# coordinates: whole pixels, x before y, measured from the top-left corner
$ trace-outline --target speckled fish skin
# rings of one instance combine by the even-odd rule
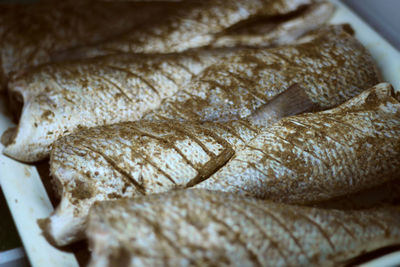
[[[337,266],[362,253],[382,247],[399,243],[400,233],[400,212],[398,208],[386,208],[364,211],[355,211],[329,210],[281,204],[221,192],[197,190],[181,190],[162,194],[115,201],[100,202],[95,204],[91,211],[87,233],[92,251],[90,266],[242,266]]]
[[[259,133],[259,124],[245,119],[225,122],[192,123],[171,121],[165,118],[163,123],[142,121],[87,129],[61,139],[55,144],[51,156],[51,171],[58,186],[59,193],[62,198],[61,204],[43,226],[44,231],[53,242],[59,245],[64,245],[82,237],[82,233],[88,209],[94,201],[122,197],[128,197],[139,194],[160,192],[178,187],[187,187],[207,178],[229,159],[238,148],[244,145]],[[350,96],[361,91],[357,86],[360,81],[369,84],[371,76],[366,75],[361,68],[354,72],[350,72],[352,79],[345,80],[348,87],[324,87],[324,85],[318,88],[319,98],[314,92],[315,87],[303,86],[306,97],[323,109],[329,106],[336,106],[343,96]],[[333,78],[338,81],[345,76],[347,69],[337,71],[339,76]],[[188,110],[202,110],[190,104],[181,106]],[[200,117],[187,117],[183,119],[196,120]],[[367,65],[366,73],[375,68]],[[179,118],[180,114],[176,114],[171,118]],[[333,79],[332,74],[327,80]],[[174,141],[179,137],[178,144]],[[377,73],[372,71],[373,76]]]
[[[138,121],[85,129],[73,134],[66,136],[55,142],[50,158],[51,165],[50,170],[61,199],[59,206],[48,218],[42,221],[41,226],[46,237],[54,244],[60,246],[65,245],[83,238],[83,232],[86,226],[87,215],[90,207],[95,201],[157,193],[189,186],[207,178],[230,159],[237,148],[242,146],[252,138],[256,136],[257,126],[248,128],[249,123],[243,120],[220,124],[211,122],[207,123],[188,123],[176,121],[158,122]]]
[[[144,60],[139,62],[120,63],[124,68],[133,68],[133,72],[139,74],[128,81],[137,83],[133,85],[125,83],[127,73],[108,69],[107,63],[82,65],[77,62],[70,71],[70,65],[45,66],[43,71],[31,74],[14,82],[10,89],[23,97],[25,105],[18,127],[9,131],[10,140],[3,140],[6,146],[4,153],[19,160],[31,162],[42,159],[48,156],[50,145],[59,137],[76,129],[78,125],[89,127],[138,119],[148,112],[145,118],[149,120],[162,120],[166,118],[188,120],[224,120],[247,116],[254,110],[294,84],[299,84],[305,88],[310,88],[309,95],[324,107],[330,107],[340,103],[379,82],[379,74],[369,53],[347,31],[347,26],[328,26],[310,33],[306,37],[309,41],[301,44],[269,49],[245,49],[237,51],[227,50],[225,58],[221,52],[209,50],[199,54],[194,51],[194,59],[190,58],[189,63],[180,62],[177,66],[175,56],[169,56],[174,62],[153,66]],[[204,54],[207,59],[199,63],[199,67],[191,72],[198,73],[209,64],[213,65],[197,75],[190,83],[182,86],[184,80],[174,82],[166,78],[165,74],[174,79],[173,75],[192,78],[181,65],[190,64]],[[159,96],[149,87],[155,78],[156,90],[165,95]],[[337,94],[336,88],[346,90],[346,94]],[[321,92],[325,93],[325,100],[319,96]],[[184,54],[176,57],[185,59]],[[336,99],[331,103],[333,95]],[[172,87],[166,87],[166,82]],[[152,77],[156,74],[161,77]]]
[[[304,5],[313,3],[313,0],[214,0],[210,1],[190,1],[182,2],[186,7],[178,9],[175,15],[167,17],[145,27],[128,33],[114,40],[94,46],[78,49],[74,52],[68,51],[67,56],[74,56],[78,58],[96,56],[122,52],[139,53],[161,53],[180,52],[190,48],[200,47],[211,44],[214,39],[215,35],[232,26],[240,22],[260,17],[272,17],[292,12]],[[57,57],[63,58],[63,54]]]
[[[252,112],[292,85],[298,84],[307,90],[308,95],[314,103],[318,103],[323,108],[329,108],[340,104],[357,95],[363,90],[371,87],[380,82],[380,76],[375,64],[369,53],[354,37],[349,34],[352,30],[348,25],[340,25],[336,26],[327,26],[312,32],[303,38],[311,38],[309,42],[296,45],[262,50],[256,54],[229,58],[221,64],[214,64],[192,79],[191,83],[184,87],[171,97],[164,100],[160,107],[151,111],[142,118],[146,120],[180,119],[194,121],[205,121],[210,120],[225,121],[249,116]]]
[[[199,188],[225,191],[271,199],[277,201],[295,203],[312,203],[364,190],[381,184],[398,177],[400,170],[400,103],[394,96],[393,88],[388,84],[384,83],[376,86],[337,108],[324,112],[300,115],[283,119],[251,140],[243,150],[237,152],[226,165],[208,179],[195,186]]]
[[[158,107],[163,99],[172,96],[178,89],[195,75],[217,61],[222,61],[226,57],[233,56],[240,52],[229,49],[223,50],[204,50],[177,54],[159,55],[144,55],[130,54],[114,55],[109,57],[68,63],[62,63],[46,65],[24,75],[10,84],[10,91],[13,99],[21,98],[24,104],[18,127],[10,130],[14,136],[13,140],[3,141],[8,144],[3,153],[22,161],[33,162],[47,157],[52,143],[61,136],[70,133],[81,126],[91,127],[131,120],[138,120],[147,112]],[[243,48],[242,53],[247,51]]]
[[[55,143],[50,162],[51,172],[62,202],[50,217],[43,221],[42,226],[45,234],[53,244],[64,245],[82,238],[89,208],[95,201],[130,197],[167,191],[191,186],[213,190],[230,191],[283,201],[298,202],[323,201],[327,199],[356,192],[379,185],[394,178],[399,171],[399,116],[388,111],[385,114],[385,107],[396,109],[400,104],[390,96],[391,87],[385,83],[369,90],[338,108],[332,110],[330,117],[311,114],[291,117],[292,122],[297,120],[310,124],[329,118],[336,122],[338,136],[327,136],[333,139],[323,142],[324,129],[312,132],[315,136],[303,136],[307,130],[295,129],[292,135],[303,139],[296,143],[296,149],[286,146],[292,139],[287,141],[280,136],[294,129],[278,124],[263,126],[254,125],[252,115],[246,120],[238,120],[221,123],[212,122],[194,123],[173,121],[165,122],[154,122],[138,121],[87,129],[60,139]],[[365,114],[375,120],[375,124],[366,122],[361,125],[370,128],[382,124],[379,130],[368,136],[370,142],[380,143],[380,146],[371,148],[365,145],[359,148],[355,145],[337,149],[333,140],[346,140],[352,144],[363,144],[367,137],[355,134],[350,141],[344,134],[351,135],[347,126],[365,117]],[[284,162],[281,166],[275,162],[267,161],[263,162],[258,159],[260,153],[267,153],[261,149],[270,149],[275,160]],[[259,174],[275,171],[281,167],[291,175],[272,176],[262,179]],[[375,94],[378,98],[374,106],[366,107],[363,103]],[[346,105],[347,116],[341,120],[341,113]],[[292,169],[285,165],[285,160],[293,165]],[[261,143],[262,148],[256,148],[257,141]],[[375,156],[367,159],[364,154]],[[352,152],[355,148],[359,150],[356,154]],[[382,170],[373,166],[384,166]],[[314,152],[312,147],[317,147],[318,151]],[[375,110],[378,105],[383,110]],[[284,145],[287,150],[279,149]],[[336,173],[331,172],[336,169],[340,170]],[[266,135],[271,137],[265,140]]]
[[[160,3],[156,5],[148,3],[115,3],[79,1],[60,1],[56,3],[8,4],[0,4],[0,89],[4,88],[11,73],[27,67],[36,65],[51,61],[51,52],[68,49],[78,46],[92,44],[118,35],[132,29],[139,24],[153,19],[158,14],[162,12],[170,12],[178,3]]]
[[[304,10],[283,21],[279,20],[275,21],[260,21],[249,25],[245,25],[235,30],[229,30],[224,34],[218,35],[210,45],[212,47],[225,47],[248,46],[279,46],[295,42],[298,38],[308,32],[308,31],[316,29],[325,23],[331,16],[334,12],[335,8],[333,4],[328,2],[319,2],[307,6]]]

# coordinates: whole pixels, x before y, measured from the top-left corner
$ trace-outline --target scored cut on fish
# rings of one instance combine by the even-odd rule
[[[201,266],[336,266],[344,264],[350,259],[370,251],[386,246],[399,244],[400,232],[400,211],[398,207],[387,207],[369,210],[329,210],[275,203],[216,191],[196,190],[179,190],[167,193],[121,200],[96,203],[91,210],[87,233],[92,254],[89,266]]]
[[[277,123],[267,129],[247,143],[246,147],[236,153],[227,164],[206,180],[195,187],[199,188],[226,191],[284,202],[307,204],[357,192],[376,186],[397,178],[400,170],[400,107],[399,98],[395,97],[393,88],[388,83],[382,83],[334,109],[318,113],[312,113],[284,118]]]
[[[194,121],[205,121],[210,120],[225,121],[249,116],[252,112],[291,86],[297,84],[304,88],[314,103],[318,103],[323,108],[331,108],[357,95],[363,90],[379,83],[381,79],[375,63],[368,51],[351,35],[353,31],[349,25],[338,25],[334,26],[327,26],[311,32],[302,38],[310,40],[304,43],[263,50],[255,54],[248,54],[244,57],[231,57],[220,64],[213,64],[191,80],[192,81],[171,97],[164,99],[159,108],[148,112],[142,119],[151,120],[176,119]]]
[[[289,117],[275,124],[260,124],[260,118],[272,118],[271,122],[289,114],[281,111],[293,111],[279,101],[270,101],[274,108],[263,107],[246,120],[236,120],[225,122],[180,122],[175,120],[160,122],[137,121],[86,129],[58,140],[51,154],[50,170],[62,201],[51,216],[41,222],[41,226],[46,236],[53,244],[64,245],[82,238],[89,208],[96,201],[137,196],[190,187],[236,192],[284,201],[298,202],[323,201],[329,198],[353,193],[378,185],[395,178],[395,173],[399,171],[399,149],[400,120],[398,112],[399,102],[391,96],[391,85],[381,84],[338,107],[327,112]],[[285,122],[300,122],[304,125],[313,125],[325,120],[332,124],[324,124],[320,127],[294,128],[292,124],[281,124]],[[352,133],[348,125],[367,127],[364,133]],[[324,125],[336,128],[330,132],[323,129]],[[292,95],[301,95],[301,91],[295,88]],[[297,105],[301,107],[308,102],[298,100]],[[337,146],[346,140],[348,146]],[[308,107],[314,107],[315,103],[309,101]],[[299,139],[291,146],[297,135]],[[265,112],[266,116],[260,116],[260,112]],[[365,120],[365,116],[369,116],[371,120]],[[296,112],[305,112],[299,108]],[[378,143],[379,147],[372,145]]]
[[[0,90],[5,88],[9,78],[15,72],[25,71],[25,68],[56,60],[73,58],[68,49],[81,46],[100,44],[127,32],[134,32],[143,27],[157,30],[158,25],[166,18],[170,20],[186,10],[201,9],[197,4],[188,2],[138,1],[115,1],[115,3],[108,3],[104,1],[60,1],[55,3],[25,4],[1,4],[0,21],[0,45],[1,49],[0,60]],[[310,1],[308,7],[303,7],[303,0],[281,13],[270,13],[272,21],[264,20],[257,22],[252,22],[248,25],[256,34],[248,36],[249,42],[243,41],[244,36],[238,36],[235,32],[225,35],[221,31],[217,46],[231,46],[237,44],[250,45],[269,45],[289,42],[309,30],[317,27],[328,20],[333,11],[333,5],[328,3],[314,3]],[[258,32],[266,28],[272,28],[266,37],[263,32]],[[160,50],[152,52],[158,53],[169,52]],[[282,31],[282,27],[287,30],[286,36]],[[181,33],[184,37],[184,31],[189,29],[182,29]],[[209,25],[210,30],[216,25]],[[277,2],[285,0],[269,0]],[[203,30],[209,26],[203,25]],[[197,31],[194,27],[191,32]],[[239,27],[242,31],[246,28]]]
[[[199,73],[208,66],[227,56],[233,56],[237,53],[231,49],[222,51],[216,50],[203,50],[177,54],[159,55],[143,55],[127,54],[96,59],[67,63],[61,63],[46,65],[28,73],[10,84],[13,106],[18,106],[18,102],[23,102],[22,113],[17,128],[10,128],[7,135],[12,137],[6,141],[3,137],[2,141],[6,146],[4,153],[19,160],[31,162],[46,158],[50,150],[50,146],[58,137],[72,132],[79,127],[87,127],[140,119],[145,112],[158,107],[163,99],[172,95],[195,75]]]
[[[161,192],[177,188],[189,187],[207,178],[217,169],[225,164],[237,149],[254,137],[259,128],[274,122],[283,116],[312,109],[317,106],[308,99],[304,89],[298,86],[293,86],[277,97],[246,120],[229,122],[218,124],[213,122],[205,123],[184,123],[175,121],[159,122],[138,121],[87,129],[63,138],[55,144],[55,148],[52,153],[50,170],[55,179],[56,190],[62,198],[60,205],[51,217],[42,221],[41,226],[46,236],[54,245],[64,245],[82,238],[88,210],[94,201]],[[248,130],[251,123],[253,131]],[[289,102],[291,107],[282,102]],[[80,175],[86,175],[88,179]]]
[[[24,98],[24,106],[18,127],[8,130],[1,140],[5,146],[3,153],[19,160],[33,162],[47,157],[52,143],[58,138],[75,130],[80,126],[90,127],[144,118],[148,120],[164,120],[165,118],[187,120],[225,120],[245,117],[286,89],[295,84],[310,89],[306,92],[324,108],[335,106],[358,94],[362,90],[378,83],[380,79],[375,63],[364,47],[346,31],[352,31],[348,26],[326,26],[304,36],[309,42],[276,48],[267,49],[263,48],[231,50],[204,50],[190,52],[189,54],[156,56],[153,60],[158,64],[148,63],[151,56],[143,56],[147,60],[122,61],[114,56],[87,64],[74,64],[48,65],[31,74],[16,80],[11,88],[15,97]],[[108,61],[118,65],[110,70]],[[202,60],[202,55],[206,55],[207,60]],[[344,90],[342,94],[337,94],[338,90]],[[192,78],[193,73],[200,73]],[[190,83],[184,83],[191,78]],[[189,67],[195,65],[196,69]]]

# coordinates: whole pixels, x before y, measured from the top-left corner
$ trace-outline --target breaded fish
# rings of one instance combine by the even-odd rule
[[[59,137],[75,130],[80,126],[89,127],[144,118],[148,120],[162,120],[166,118],[185,120],[226,120],[245,117],[286,89],[295,84],[305,88],[310,96],[324,108],[335,106],[358,94],[361,90],[377,84],[380,80],[379,74],[369,53],[347,32],[348,26],[330,26],[312,32],[304,37],[309,41],[300,44],[268,49],[254,49],[222,50],[224,53],[207,50],[188,52],[190,54],[157,56],[150,61],[151,55],[136,61],[117,59],[106,60],[100,59],[89,64],[77,63],[57,65],[48,65],[13,82],[10,89],[15,97],[23,99],[24,105],[18,127],[8,130],[3,136],[2,140],[6,147],[3,153],[19,160],[31,162],[45,158],[48,154],[52,143]],[[189,83],[184,84],[192,75],[196,75]],[[208,64],[212,65],[200,72]]]
[[[158,193],[181,188],[193,187],[237,192],[264,198],[271,198],[281,201],[299,202],[322,201],[336,196],[350,194],[378,185],[395,178],[400,169],[400,118],[398,112],[399,102],[391,96],[391,87],[385,83],[365,92],[339,107],[326,112],[289,117],[275,124],[273,122],[289,114],[281,113],[290,109],[279,101],[272,101],[245,120],[236,120],[222,123],[212,122],[203,123],[170,121],[164,122],[132,122],[87,129],[65,137],[56,142],[51,155],[50,167],[61,201],[54,213],[42,222],[41,226],[49,240],[58,245],[64,245],[81,238],[85,226],[88,209],[95,201]],[[305,125],[313,125],[325,120],[333,125],[326,123],[326,127],[335,127],[331,135],[324,128],[295,128],[291,125],[298,121]],[[366,127],[365,134],[349,130],[349,124],[357,128]],[[313,101],[304,101],[302,106],[315,107]],[[299,109],[293,113],[305,111]],[[302,90],[295,90],[299,95]],[[286,125],[287,120],[292,124]]]
[[[338,266],[344,264],[350,259],[369,251],[400,243],[400,208],[385,207],[371,210],[330,210],[281,204],[221,192],[201,190],[180,190],[167,193],[131,199],[96,203],[91,210],[87,234],[92,252],[90,266],[240,266]]]
[[[317,202],[352,193],[376,186],[398,177],[400,170],[400,100],[394,96],[393,88],[387,84],[380,84],[337,108],[323,112],[311,114],[307,114],[284,118],[247,143],[246,148],[238,151],[226,165],[206,180],[195,187],[199,188],[226,191],[297,204]]]
[[[132,30],[138,25],[154,19],[158,14],[171,12],[178,3],[160,3],[156,5],[148,3],[134,3],[124,2],[116,3],[97,1],[59,1],[50,3],[14,4],[0,4],[0,89],[5,86],[8,79],[12,72],[18,71],[24,68],[44,63],[50,61],[51,54],[59,50],[64,50],[79,46],[93,44]]]

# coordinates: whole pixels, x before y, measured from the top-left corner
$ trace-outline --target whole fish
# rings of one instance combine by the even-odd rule
[[[124,52],[137,53],[159,53],[180,52],[192,48],[205,46],[211,44],[215,38],[215,35],[221,33],[226,29],[244,21],[256,19],[263,17],[274,17],[293,12],[297,10],[304,5],[311,4],[315,2],[314,0],[243,0],[239,1],[235,0],[207,0],[205,1],[184,1],[180,3],[183,7],[177,9],[172,16],[160,16],[160,19],[154,21],[139,29],[136,29],[110,41],[93,46],[85,47],[67,52],[67,58],[73,57],[77,58],[98,56]],[[66,58],[62,53],[54,57],[60,59]]]
[[[205,50],[177,54],[159,55],[142,55],[132,54],[114,55],[109,57],[68,63],[64,62],[46,65],[24,75],[10,84],[10,91],[12,106],[17,107],[23,103],[22,113],[17,128],[11,128],[2,136],[2,142],[7,146],[4,153],[19,160],[32,162],[46,158],[50,150],[50,145],[60,136],[70,133],[80,127],[89,127],[131,120],[138,120],[147,112],[158,107],[163,99],[171,96],[195,75],[219,60],[223,60],[225,56],[233,56],[239,52],[229,50]]]
[[[163,192],[175,189],[193,187],[236,192],[284,201],[299,202],[322,201],[329,198],[353,193],[376,186],[395,178],[400,169],[400,118],[397,110],[400,104],[391,94],[391,85],[382,84],[365,92],[339,107],[326,112],[288,117],[274,124],[273,122],[291,114],[305,112],[299,107],[321,108],[307,96],[307,90],[292,88],[258,110],[246,119],[223,122],[181,122],[177,121],[153,122],[139,121],[86,129],[62,138],[55,143],[50,160],[50,168],[61,202],[52,215],[42,222],[42,229],[51,242],[58,245],[64,245],[82,238],[89,208],[95,201],[130,197]],[[285,121],[298,122],[315,127],[295,128],[291,124],[285,125]],[[288,101],[279,101],[282,97],[287,100],[297,95],[297,101],[285,106]],[[325,124],[318,128],[313,125],[325,120],[333,125]],[[364,131],[360,133],[348,128],[350,124]],[[334,134],[329,134],[330,126],[335,128]],[[290,144],[298,136],[295,146]],[[370,118],[364,122],[366,115]],[[285,137],[288,132],[291,138]]]
[[[300,203],[313,203],[352,193],[376,186],[398,177],[400,169],[400,98],[396,98],[392,87],[385,83],[376,86],[337,108],[323,112],[284,118],[258,135],[249,142],[244,149],[236,152],[229,162],[206,180],[195,187],[199,188],[226,191],[270,199],[281,202]]]
[[[12,73],[21,69],[51,61],[51,54],[59,50],[65,50],[78,46],[94,44],[134,29],[139,25],[154,19],[158,15],[172,12],[176,7],[178,3],[160,3],[156,4],[146,3],[112,2],[92,1],[60,1],[51,3],[13,4],[0,4],[0,89],[5,86],[9,77]]]
[[[350,259],[385,246],[400,244],[400,212],[398,207],[388,207],[370,210],[330,210],[281,204],[221,192],[196,190],[180,190],[167,193],[131,199],[95,203],[91,211],[87,233],[92,254],[89,266],[314,266],[338,266],[344,264]]]
[[[138,56],[103,59],[86,64],[77,63],[46,66],[15,81],[10,88],[15,99],[23,99],[24,105],[18,127],[10,129],[3,136],[2,141],[5,145],[5,154],[19,160],[31,162],[47,157],[52,143],[58,138],[75,130],[80,126],[90,127],[145,118],[149,120],[163,120],[167,118],[185,120],[226,120],[245,117],[286,89],[295,84],[307,88],[309,95],[324,108],[335,106],[356,95],[362,90],[377,84],[380,80],[379,74],[370,55],[355,38],[347,32],[348,26],[328,26],[310,33],[305,37],[309,42],[282,47],[267,49],[262,48],[254,49],[214,50],[193,51],[188,54],[156,56],[149,55],[140,60],[130,60]]]

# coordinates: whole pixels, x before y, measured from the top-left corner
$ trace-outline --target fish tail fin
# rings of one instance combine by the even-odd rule
[[[293,84],[293,85],[272,99],[272,100],[260,107],[252,114],[248,117],[249,121],[255,125],[266,126],[279,120],[284,117],[290,116],[306,112],[320,110],[319,106],[313,102],[309,96],[304,88],[298,84]]]

